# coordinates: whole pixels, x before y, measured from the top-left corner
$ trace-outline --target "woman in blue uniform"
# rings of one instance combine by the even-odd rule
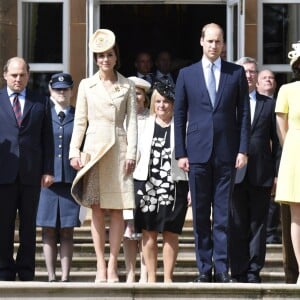
[[[55,147],[54,160],[54,171],[55,179],[53,184],[48,188],[43,188],[41,191],[37,217],[37,226],[42,226],[42,232],[43,248],[48,275],[49,282],[56,281],[55,269],[57,258],[58,248],[57,243],[61,244],[59,250],[61,266],[61,281],[65,282],[69,281],[69,276],[73,252],[73,237],[74,227],[80,226],[79,215],[80,206],[73,199],[70,192],[72,182],[77,172],[71,166],[68,158],[69,150],[69,146],[73,128],[74,112],[74,107],[70,106],[70,101],[72,94],[73,81],[71,75],[66,73],[59,73],[52,76],[49,85],[50,94],[53,132],[54,143]]]

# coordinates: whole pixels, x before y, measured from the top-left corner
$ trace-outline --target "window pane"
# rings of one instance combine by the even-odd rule
[[[263,64],[286,64],[290,62],[287,56],[288,53],[291,49],[291,44],[295,42],[299,39],[300,27],[299,29],[300,21],[300,4],[263,4]]]
[[[43,73],[37,72],[31,72],[30,76],[30,80],[28,84],[28,87],[37,92],[41,93],[45,95],[49,95],[49,91],[48,86],[50,79],[53,74],[57,73],[59,72],[47,72],[41,72]]]
[[[23,48],[24,58],[30,63],[62,63],[62,12],[63,8],[62,3],[23,3],[22,10],[23,8]]]

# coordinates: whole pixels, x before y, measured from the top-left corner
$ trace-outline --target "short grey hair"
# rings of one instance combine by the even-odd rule
[[[251,63],[255,64],[257,72],[258,70],[258,66],[257,62],[254,58],[250,57],[240,57],[242,58],[238,59],[235,63],[239,65],[243,66],[244,64]]]

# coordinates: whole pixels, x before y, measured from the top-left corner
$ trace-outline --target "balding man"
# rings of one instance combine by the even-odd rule
[[[29,77],[29,66],[23,58],[13,57],[7,61],[4,67],[4,75],[7,85],[0,90],[0,117],[1,121],[0,132],[0,257],[0,281],[15,281],[17,274],[20,281],[30,281],[34,279],[35,261],[36,215],[41,185],[46,188],[53,183],[53,146],[51,116],[50,109],[44,96],[37,95],[27,88]],[[17,211],[19,220],[19,246],[15,261],[14,257],[14,232]]]
[[[281,243],[281,239],[278,231],[278,227],[280,222],[280,205],[274,201],[275,189],[275,185],[272,191],[267,224],[267,238],[266,242],[269,244],[276,244]],[[265,69],[259,72],[258,74],[256,86],[257,92],[263,95],[265,95],[275,100],[275,94],[277,85],[274,73],[271,70]]]

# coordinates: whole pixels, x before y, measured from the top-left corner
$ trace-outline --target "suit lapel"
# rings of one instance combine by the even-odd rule
[[[69,107],[68,112],[64,120],[63,124],[71,122],[74,120],[74,109],[73,107]]]
[[[219,84],[216,96],[215,104],[214,106],[214,110],[216,109],[220,101],[223,90],[225,86],[225,84],[227,80],[227,76],[226,65],[222,59],[221,62],[221,66],[220,77]]]
[[[198,89],[197,94],[202,95],[204,96],[200,98],[206,99],[204,100],[212,107],[209,95],[207,88],[205,79],[204,74],[203,66],[202,65],[202,61],[201,61],[197,64],[195,64],[194,74],[192,78],[196,82],[192,85],[197,89]]]
[[[34,103],[34,101],[32,101],[32,96],[31,98],[30,91],[29,93],[27,89],[26,91],[25,102],[23,113],[22,122],[26,117],[26,116],[32,107]]]
[[[0,93],[1,100],[0,98],[2,108],[5,113],[5,115],[8,115],[11,119],[12,121],[17,122],[16,119],[11,103],[9,97],[7,93],[6,88],[5,88],[1,90],[1,95]]]
[[[63,125],[67,123],[72,122],[74,118],[74,108],[72,107],[69,108],[67,113],[62,124],[61,123],[57,113],[55,109],[55,108],[54,104],[51,108],[52,121],[58,124]]]

